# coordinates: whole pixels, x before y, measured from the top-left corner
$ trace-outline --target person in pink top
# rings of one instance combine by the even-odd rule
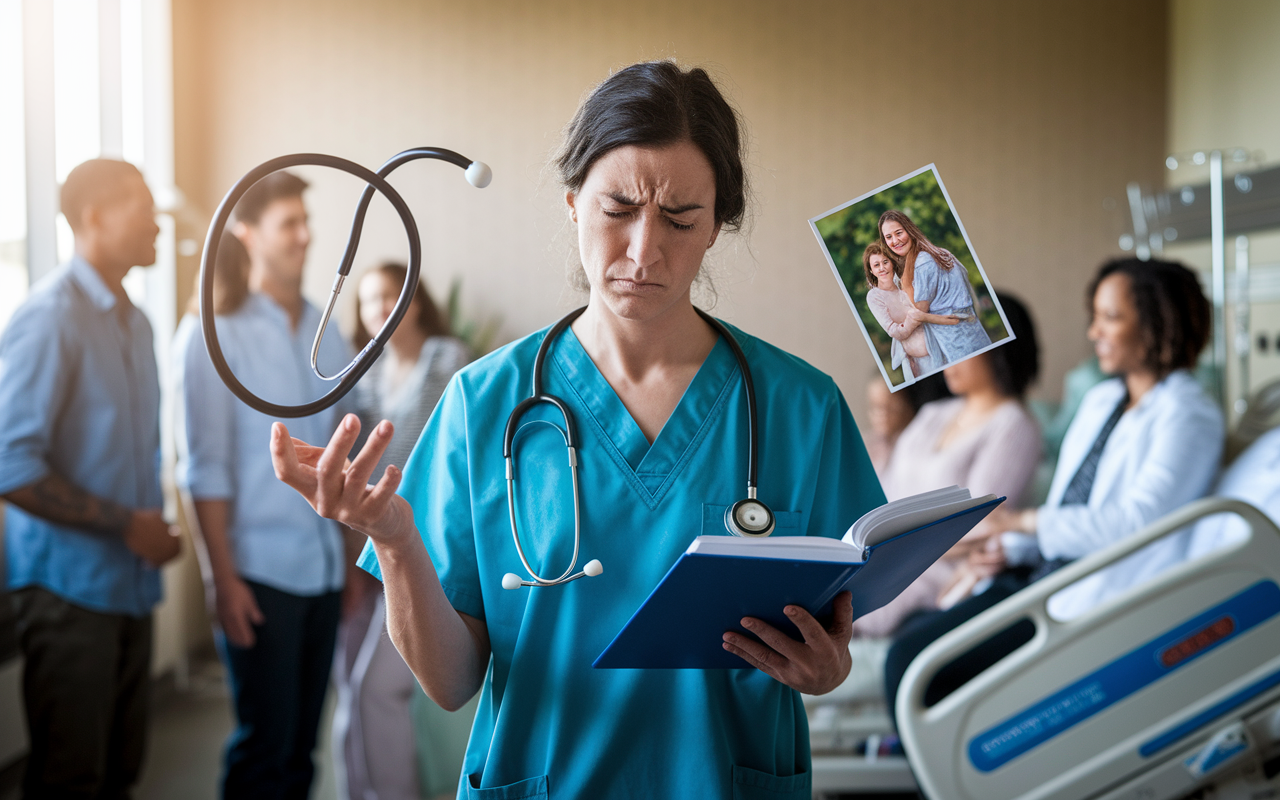
[[[1038,374],[1039,358],[1034,325],[1024,305],[1011,295],[1000,293],[1002,306],[1015,338],[995,349],[954,364],[943,371],[948,387],[956,397],[925,404],[898,438],[881,482],[889,501],[954,484],[969,489],[975,497],[989,493],[1007,497],[1016,507],[1026,496],[1042,454],[1041,428],[1023,404],[1025,392]],[[940,594],[949,588],[957,566],[986,530],[981,524],[946,556],[935,564],[893,602],[855,622],[856,633],[870,638],[890,635],[906,617],[917,611],[939,607]]]
[[[867,303],[876,319],[893,340],[891,350],[892,368],[903,367],[904,376],[909,381],[935,371],[940,364],[931,356],[937,347],[930,349],[926,323],[953,325],[960,323],[960,317],[934,314],[918,310],[912,303],[904,287],[899,288],[900,270],[886,246],[874,241],[864,250],[863,263],[868,286]]]

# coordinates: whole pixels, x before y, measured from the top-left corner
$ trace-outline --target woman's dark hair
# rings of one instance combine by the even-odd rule
[[[1127,279],[1130,297],[1136,310],[1144,348],[1143,364],[1161,378],[1175,370],[1193,368],[1209,339],[1212,321],[1212,312],[1196,274],[1180,263],[1160,260],[1143,261],[1136,258],[1114,259],[1103,264],[1089,286],[1087,297],[1089,314],[1093,314],[1093,300],[1102,281],[1113,275],[1124,275]]]
[[[248,253],[241,241],[227,229],[224,230],[218,244],[217,260],[214,271],[213,308],[216,316],[232,314],[240,308],[248,297],[250,261]],[[197,275],[197,281],[185,312],[195,315],[200,314],[200,279]]]
[[[415,290],[416,298],[418,302],[418,313],[416,319],[410,320],[406,317],[406,321],[412,321],[426,337],[451,335],[446,318],[429,295],[424,283],[420,280]],[[376,273],[386,276],[394,285],[403,286],[408,274],[407,266],[398,262],[384,262],[367,271],[359,280],[364,280],[365,275]],[[357,291],[356,325],[352,338],[352,344],[358,352],[373,338],[374,332],[367,331],[360,317],[360,299]]]
[[[1023,400],[1027,390],[1038,377],[1040,365],[1038,340],[1033,320],[1026,306],[1015,296],[999,289],[995,293],[999,298],[1010,332],[1015,338],[985,353],[996,386],[1002,395]]]
[[[564,144],[555,159],[562,183],[571,191],[578,192],[595,162],[612,150],[624,146],[659,147],[689,140],[702,151],[714,169],[716,194],[714,213],[715,222],[730,231],[740,228],[745,217],[747,192],[738,117],[703,68],[684,70],[669,60],[637,63],[619,71],[598,85],[582,103],[566,129]]]

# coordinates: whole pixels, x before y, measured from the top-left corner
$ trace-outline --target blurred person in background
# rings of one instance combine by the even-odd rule
[[[160,392],[151,325],[122,289],[122,280],[133,267],[153,264],[156,258],[153,198],[140,172],[127,162],[95,158],[72,169],[61,190],[61,208],[74,234],[75,252],[71,260],[37,285],[0,338],[0,496],[4,496],[7,587],[13,592],[20,649],[24,657],[23,696],[30,738],[23,788],[25,797],[125,798],[138,778],[144,756],[152,639],[152,610],[161,597],[160,566],[179,555],[178,532],[162,519],[159,418]]]
[[[881,482],[889,501],[953,485],[968,488],[974,496],[989,494],[1007,497],[1010,503],[1019,504],[1029,487],[1043,451],[1040,427],[1025,406],[1025,393],[1039,374],[1039,350],[1035,327],[1027,309],[1013,294],[998,292],[1013,338],[996,348],[951,365],[943,370],[948,390],[957,396],[924,405],[898,438]],[[937,607],[958,566],[973,546],[983,544],[991,528],[986,520],[890,603],[855,622],[855,632],[861,636],[880,637],[891,635],[909,614]]]
[[[886,690],[891,710],[903,674],[914,656],[943,634],[1061,566],[1117,543],[1185,504],[1204,495],[1214,479],[1225,437],[1221,412],[1190,373],[1209,337],[1211,312],[1195,273],[1178,263],[1128,258],[1103,264],[1087,293],[1092,317],[1088,332],[1103,371],[1112,377],[1088,391],[1065,437],[1047,502],[1040,507],[1018,510],[1013,502],[994,510],[986,521],[987,545],[973,549],[964,568],[989,581],[986,590],[944,611],[921,614],[903,624],[886,662]],[[1058,619],[1073,619],[1106,599],[1149,579],[1187,556],[1189,531],[1165,538],[1053,595],[1048,610]],[[941,670],[926,691],[925,704],[935,703],[1030,639],[1029,623],[1011,626]]]
[[[379,580],[361,570],[351,571],[352,589],[340,626],[335,666],[339,700],[335,713],[333,743],[336,764],[340,765],[339,796],[359,800],[415,800],[423,794],[418,775],[411,701],[422,689],[387,634],[385,600]],[[395,432],[376,469],[405,463],[453,374],[472,359],[470,350],[461,340],[449,335],[448,323],[420,281],[401,325],[394,330],[383,353],[356,387],[363,428],[371,431],[381,418],[392,421]],[[351,346],[358,352],[371,340],[390,316],[409,273],[404,265],[388,261],[365,272],[357,286],[356,327]],[[471,717],[463,712],[448,713],[431,703],[430,721],[463,742],[469,734]],[[430,758],[431,766],[451,774],[426,777],[448,790],[456,787],[462,766],[459,747],[457,764],[443,763],[441,758]]]
[[[188,314],[180,323],[174,342],[175,375],[181,402],[177,480],[195,502],[198,551],[217,630],[216,641],[227,668],[237,723],[227,745],[221,791],[226,798],[306,798],[315,772],[312,757],[332,662],[346,565],[355,558],[339,525],[316,515],[307,503],[277,480],[265,446],[274,420],[237,400],[218,377],[208,354],[198,318]],[[321,312],[304,299],[300,289],[310,234],[302,195],[308,184],[290,173],[277,171],[258,182],[239,200],[232,237],[224,238],[215,281],[215,318],[221,346],[230,369],[251,391],[276,403],[297,404],[317,398],[329,388],[309,367],[311,343]],[[353,405],[343,404],[289,423],[310,436],[324,436]],[[339,336],[325,336],[318,363],[332,367],[347,362],[349,350]]]
[[[870,426],[864,438],[867,451],[878,476],[883,480],[893,448],[899,437],[923,406],[931,401],[952,397],[942,374],[938,373],[891,392],[877,369],[867,384],[866,395]]]

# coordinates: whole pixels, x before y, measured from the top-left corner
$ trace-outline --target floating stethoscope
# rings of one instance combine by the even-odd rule
[[[242,177],[225,196],[218,208],[208,233],[202,260],[200,303],[202,329],[209,354],[221,379],[238,398],[254,409],[271,416],[289,418],[308,416],[331,406],[348,393],[373,364],[407,311],[419,280],[421,265],[421,243],[415,220],[403,199],[385,178],[403,164],[420,159],[436,159],[450,162],[464,169],[467,181],[478,188],[486,187],[493,176],[488,166],[446,149],[423,147],[404,151],[392,157],[375,172],[348,160],[323,154],[297,154],[282,156],[263,163]],[[313,341],[311,364],[315,374],[325,380],[337,380],[338,384],[322,397],[308,403],[292,406],[272,403],[256,396],[240,383],[228,365],[218,342],[213,305],[214,272],[218,244],[236,203],[260,179],[278,170],[305,165],[330,167],[351,174],[366,183],[355,213],[345,252],[337,271],[329,300]],[[395,307],[381,329],[349,364],[333,376],[322,375],[317,364],[319,347],[342,287],[353,265],[368,207],[375,191],[382,193],[396,210],[405,229],[409,245],[408,273]]]
[[[426,147],[403,151],[387,161],[376,173],[343,158],[319,154],[293,154],[269,160],[243,176],[224,197],[210,226],[202,260],[200,303],[202,328],[208,352],[221,379],[236,396],[252,408],[270,416],[293,418],[310,415],[329,407],[343,397],[370,368],[405,315],[419,280],[422,247],[415,221],[405,201],[385,179],[397,167],[417,159],[440,159],[463,167],[468,182],[481,189],[489,184],[492,174],[488,166],[442,148]],[[294,406],[275,404],[253,395],[235,376],[226,361],[218,341],[213,304],[214,271],[218,244],[237,201],[259,180],[274,171],[302,165],[326,166],[346,172],[366,182],[353,221],[348,243],[336,275],[331,294],[313,342],[310,366],[318,377],[339,383],[320,399]],[[575,310],[557,322],[544,338],[535,359],[531,396],[517,405],[508,418],[504,439],[509,517],[517,552],[533,580],[527,581],[510,572],[501,579],[504,589],[515,589],[524,586],[552,586],[603,573],[599,560],[591,560],[575,573],[580,544],[580,505],[576,438],[572,413],[563,400],[542,390],[542,369],[549,346],[586,308]],[[570,566],[558,578],[546,579],[536,574],[523,549],[517,525],[514,496],[514,441],[521,415],[542,402],[559,408],[566,426],[560,430],[568,452],[574,495],[574,550]],[[317,362],[320,344],[338,297],[353,264],[367,210],[375,191],[383,193],[400,217],[409,241],[408,273],[396,305],[381,329],[348,365],[331,377],[321,374]],[[738,536],[765,537],[774,530],[774,514],[757,496],[758,433],[756,399],[750,370],[743,351],[727,327],[699,309],[694,309],[729,344],[741,371],[747,399],[749,441],[747,496],[725,511],[725,528]]]

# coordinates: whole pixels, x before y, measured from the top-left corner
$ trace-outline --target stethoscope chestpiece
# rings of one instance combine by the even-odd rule
[[[751,496],[735,503],[725,511],[725,525],[728,531],[737,536],[752,538],[761,538],[769,536],[775,528],[775,518],[768,506],[753,496]]]

